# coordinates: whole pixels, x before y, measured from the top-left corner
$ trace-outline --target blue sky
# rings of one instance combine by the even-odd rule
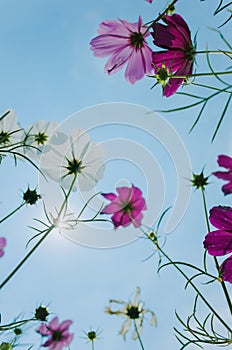
[[[153,19],[162,8],[162,1],[156,0],[152,5],[142,0],[102,1],[21,0],[2,0],[0,4],[1,17],[0,26],[1,53],[0,58],[1,96],[1,111],[10,108],[14,109],[22,126],[26,128],[33,123],[41,119],[56,121],[65,127],[70,125],[71,115],[74,127],[81,127],[86,122],[78,111],[97,105],[115,102],[142,106],[149,110],[172,108],[188,100],[180,96],[174,96],[169,99],[163,98],[160,86],[150,90],[153,81],[145,78],[132,86],[125,81],[123,70],[109,78],[104,72],[105,59],[95,58],[89,48],[89,41],[97,34],[97,27],[102,20],[122,18],[135,23],[140,14],[145,22]],[[48,306],[50,310],[62,320],[71,319],[75,322],[71,328],[75,335],[71,348],[91,348],[82,338],[82,330],[88,331],[89,327],[102,329],[101,338],[95,349],[139,349],[139,345],[129,338],[125,343],[117,333],[121,325],[121,318],[106,315],[103,310],[110,298],[128,299],[139,284],[142,291],[142,298],[157,315],[158,327],[151,328],[147,322],[144,327],[143,338],[146,349],[178,349],[179,345],[174,336],[173,326],[178,324],[174,314],[176,308],[184,317],[191,312],[193,299],[191,291],[184,292],[184,280],[170,267],[156,274],[157,262],[156,256],[144,261],[153,251],[152,246],[142,238],[122,247],[107,249],[95,249],[74,243],[56,232],[50,235],[45,242],[1,292],[0,310],[4,324],[22,313],[29,315],[40,302]],[[149,136],[141,129],[135,131],[131,125],[127,128],[122,125],[116,128],[109,126],[97,128],[100,117],[90,114],[91,123],[97,127],[90,134],[95,141],[104,142],[120,138],[129,146],[125,150],[126,161],[118,160],[116,155],[107,165],[104,179],[97,186],[98,191],[113,191],[121,181],[134,182],[146,192],[151,186],[151,201],[156,214],[175,202],[177,177],[170,153],[155,137]],[[161,117],[172,126],[183,143],[191,161],[192,168],[185,172],[200,172],[205,165],[206,175],[217,169],[216,159],[218,154],[231,154],[231,122],[228,117],[224,120],[213,145],[211,140],[224,100],[219,98],[208,106],[207,111],[191,134],[187,133],[196,118],[196,110],[168,114],[160,113]],[[174,232],[167,236],[166,249],[173,258],[201,264],[203,252],[202,243],[206,231],[200,194],[193,191],[186,213]],[[33,218],[42,218],[43,212],[41,203],[34,207],[23,208],[15,217],[2,225],[1,236],[7,237],[8,244],[5,256],[1,261],[2,280],[24,255],[26,243],[33,233],[27,226],[33,224]],[[198,50],[204,50],[207,46],[213,50],[222,46],[219,36],[209,28],[220,24],[223,18],[219,15],[215,18],[211,15],[216,6],[209,1],[192,0],[180,1],[176,11],[185,18],[193,34],[197,33]],[[19,161],[17,168],[9,158],[1,166],[1,213],[6,214],[21,202],[21,190],[39,185],[38,173],[29,165]],[[224,204],[230,205],[232,199],[223,197],[220,181],[210,177],[211,184],[206,191],[209,208],[215,205]],[[157,174],[142,166],[141,158],[130,164],[129,149],[134,142],[147,157],[151,154]],[[157,194],[160,178],[164,182],[166,189],[162,208]],[[219,304],[221,291],[215,288],[209,296]],[[201,56],[197,61],[199,72],[208,67]],[[223,69],[223,59],[215,58],[218,70]],[[230,24],[223,28],[225,34],[230,32]],[[197,91],[191,87],[185,87],[184,92]],[[40,344],[39,336],[35,336],[36,346]],[[119,235],[123,235],[124,231],[120,229]],[[158,201],[160,208],[154,207]],[[27,341],[26,334],[22,341]]]

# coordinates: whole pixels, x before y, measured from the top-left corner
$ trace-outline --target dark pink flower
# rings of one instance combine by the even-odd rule
[[[146,0],[147,2],[152,3],[153,0]]]
[[[144,38],[150,35],[149,31],[143,25],[141,17],[140,16],[138,22],[134,23],[130,23],[125,20],[107,20],[101,23],[98,32],[100,35],[91,40],[90,44],[95,56],[100,57],[104,57],[111,56],[105,66],[105,71],[109,74],[115,73],[123,67],[127,62],[127,67],[125,73],[126,80],[132,84],[141,79],[144,75],[152,72],[152,52]]]
[[[1,258],[4,254],[4,248],[6,245],[6,239],[4,237],[0,237],[0,256]]]
[[[232,208],[227,206],[216,206],[218,207],[213,207],[210,211],[209,219],[212,225],[218,229],[207,234],[203,243],[209,254],[215,256],[222,256],[228,254],[232,252]],[[221,276],[223,280],[228,281],[232,284],[232,268],[231,270],[232,262],[232,255],[224,261],[220,267]]]
[[[225,195],[230,194],[232,193],[232,158],[228,156],[224,155],[219,155],[217,161],[219,166],[226,168],[229,171],[221,171],[213,172],[213,175],[217,177],[218,178],[228,181],[228,183],[222,186],[222,191],[223,191]]]
[[[144,198],[142,197],[142,193],[140,189],[132,185],[132,188],[124,187],[116,188],[118,195],[114,194],[115,193],[102,194],[105,198],[111,201],[111,203],[105,206],[101,212],[101,214],[113,214],[111,218],[115,228],[121,226],[125,227],[133,223],[134,227],[138,227],[141,225],[141,221],[143,217],[142,211],[146,210],[146,204]]]
[[[73,338],[73,334],[69,333],[68,329],[72,322],[71,320],[66,320],[59,324],[59,322],[58,317],[56,317],[49,323],[50,324],[42,323],[37,331],[38,332],[43,336],[45,336],[49,337],[47,341],[42,345],[45,347],[49,347],[49,350],[62,350],[62,349],[70,344]]]
[[[152,56],[153,58],[152,62],[155,72],[158,76],[158,82],[164,81],[165,85],[163,88],[163,94],[167,97],[173,95],[182,84],[185,78],[171,78],[167,79],[168,75],[181,76],[189,76],[192,74],[193,64],[195,56],[195,47],[192,42],[191,38],[191,34],[187,24],[181,16],[177,14],[171,15],[173,16],[164,15],[162,19],[166,25],[155,23],[153,26],[153,30],[152,35],[154,39],[154,44],[159,47],[166,49],[166,51],[153,52]]]

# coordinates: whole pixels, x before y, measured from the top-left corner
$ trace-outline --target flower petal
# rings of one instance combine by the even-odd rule
[[[225,260],[220,267],[221,276],[224,281],[229,281],[227,282],[232,283],[232,256],[231,256]]]
[[[220,155],[219,154],[218,159],[217,161],[219,166],[224,167],[232,171],[232,158],[228,156],[224,155]]]
[[[221,230],[216,230],[218,231],[214,231],[207,234],[203,243],[205,248],[207,249],[209,254],[215,256],[222,256],[232,252],[232,233]]]
[[[232,208],[227,206],[215,206],[217,207],[213,207],[210,211],[210,214],[209,219],[212,225],[221,230],[227,230],[232,232]]]

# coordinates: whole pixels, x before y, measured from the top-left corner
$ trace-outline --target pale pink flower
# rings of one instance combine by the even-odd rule
[[[39,333],[43,336],[48,337],[49,337],[48,340],[41,346],[47,347],[51,350],[62,350],[63,348],[68,346],[71,342],[73,338],[73,334],[69,332],[68,327],[72,324],[72,320],[66,320],[59,324],[59,320],[56,316],[49,324],[43,323],[42,323],[37,331]]]
[[[144,38],[151,34],[143,24],[140,16],[138,22],[130,23],[125,20],[106,20],[101,23],[98,30],[99,36],[98,36],[91,40],[90,44],[95,56],[100,57],[104,57],[111,56],[105,66],[105,70],[109,75],[118,71],[127,63],[127,67],[125,73],[125,77],[128,82],[132,84],[141,79],[146,74],[150,74],[152,70],[152,51],[148,46]]]
[[[101,214],[113,214],[111,219],[113,223],[115,228],[121,226],[126,227],[132,223],[135,227],[141,226],[141,221],[143,217],[142,211],[146,210],[146,204],[144,198],[142,197],[142,193],[140,189],[132,185],[132,188],[124,187],[116,188],[118,195],[114,194],[115,193],[101,194],[105,198],[111,201],[111,203],[105,206],[101,212]]]

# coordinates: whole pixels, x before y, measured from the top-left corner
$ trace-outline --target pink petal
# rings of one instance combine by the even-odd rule
[[[147,74],[151,73],[152,69],[152,64],[151,66],[152,60],[152,52],[149,47],[145,47],[140,50],[133,49],[132,53],[129,60],[128,59],[128,64],[125,73],[125,77],[128,82],[132,84],[133,84],[137,81],[143,78],[145,74]]]
[[[228,172],[219,171],[211,173],[218,178],[225,180],[232,181],[232,172]]]
[[[117,194],[118,192],[120,202],[124,204],[126,204],[131,201],[132,195],[132,188],[127,187],[123,186],[124,187],[120,187],[116,188]]]
[[[0,237],[0,249],[4,248],[6,245],[6,238],[2,237]]]
[[[221,276],[223,280],[228,282],[231,283],[232,283],[232,256],[231,256],[225,260],[220,267]]]
[[[232,158],[228,156],[224,155],[220,155],[219,154],[218,159],[217,161],[219,166],[224,167],[232,171]]]
[[[111,217],[113,223],[115,227],[116,228],[120,226],[124,226],[124,227],[128,226],[131,222],[131,219],[129,215],[127,214],[129,213],[124,213],[122,210],[121,212],[115,213],[112,217],[112,219]]]
[[[105,73],[106,71],[109,75],[115,73],[121,69],[129,59],[133,51],[133,48],[129,46],[125,46],[122,50],[122,48],[119,49],[115,52],[112,55],[109,59],[105,66]]]
[[[47,336],[51,334],[51,331],[50,331],[45,323],[42,323],[38,329],[37,332],[44,336]]]
[[[232,182],[230,182],[227,184],[222,186],[222,191],[223,191],[225,195],[231,194],[232,192]]]
[[[108,34],[121,37],[128,37],[130,33],[128,30],[127,26],[128,22],[127,21],[119,20],[104,20],[100,25],[98,31],[99,34],[102,35]]]
[[[122,209],[122,208],[121,204],[120,204],[116,202],[113,202],[107,205],[102,209],[101,214],[111,214],[120,212]]]
[[[154,45],[167,49],[180,49],[185,51],[188,46],[192,46],[191,38],[189,29],[186,23],[181,16],[177,15],[170,16],[164,16],[163,20],[164,20],[167,25],[164,25],[159,23],[155,23],[153,27],[154,31],[152,35],[154,39]]]
[[[217,207],[213,207],[210,211],[210,214],[209,219],[212,225],[221,230],[225,230],[230,231],[232,232],[232,209],[231,207],[223,206],[215,206]]]
[[[54,330],[58,330],[59,328],[59,321],[58,317],[55,317],[55,319],[54,317],[48,325],[48,328]]]
[[[111,201],[115,200],[117,198],[116,194],[112,193],[106,193],[108,194],[102,193],[101,195],[105,198]]]
[[[182,51],[174,50],[169,50],[171,51],[167,51],[153,52],[152,57],[152,63],[155,71],[157,74],[158,70],[156,67],[161,68],[163,64],[170,72],[170,73],[174,73],[179,69],[185,64],[186,60],[184,53]]]
[[[225,231],[221,230],[216,230],[218,231],[214,231],[207,234],[203,243],[205,248],[207,249],[209,254],[215,256],[222,256],[232,252],[232,233],[230,232]]]
[[[59,330],[63,331],[68,329],[66,328],[70,328],[68,327],[74,322],[70,320],[66,320],[64,321],[60,324],[59,329]]]
[[[124,47],[128,46],[128,38],[120,37],[110,34],[106,34],[108,35],[101,35],[91,40],[90,44],[95,56],[98,57],[106,57],[117,52],[124,49]]]
[[[144,214],[140,213],[138,215],[137,214],[135,218],[133,215],[134,219],[133,222],[132,222],[134,226],[134,227],[138,228],[137,227],[141,226],[141,222],[143,217],[143,215]]]

